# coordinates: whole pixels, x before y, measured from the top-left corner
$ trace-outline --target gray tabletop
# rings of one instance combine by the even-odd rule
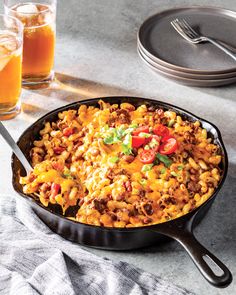
[[[57,42],[55,70],[58,78],[62,83],[60,87],[56,86],[51,89],[36,91],[22,91],[22,98],[23,112],[15,119],[4,123],[16,140],[23,130],[41,116],[50,110],[77,100],[87,98],[114,95],[128,95],[148,97],[171,103],[184,108],[216,124],[222,132],[223,137],[229,156],[230,165],[226,183],[216,199],[209,213],[195,231],[197,238],[229,267],[235,277],[236,275],[236,129],[236,85],[219,88],[191,88],[179,85],[165,79],[151,72],[140,60],[136,51],[136,33],[142,22],[150,15],[163,9],[183,5],[197,4],[202,5],[214,5],[236,10],[236,0],[217,1],[157,0],[79,0],[58,1]],[[113,252],[87,249],[98,255],[128,262],[191,290],[200,295],[205,294],[236,294],[236,285],[234,281],[228,288],[222,290],[216,289],[208,284],[202,277],[184,250],[175,241],[140,250],[125,252]],[[1,189],[0,194],[14,194],[11,186],[10,149],[0,137],[0,161]]]

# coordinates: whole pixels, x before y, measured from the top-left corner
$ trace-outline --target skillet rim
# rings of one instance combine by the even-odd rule
[[[141,102],[144,104],[148,104],[148,103],[165,108],[169,108],[176,111],[182,115],[191,117],[191,119],[200,121],[201,125],[204,123],[209,125],[211,129],[215,131],[214,139],[218,141],[222,150],[222,154],[224,159],[224,162],[221,179],[212,196],[199,206],[192,211],[184,215],[174,219],[169,220],[164,222],[151,225],[136,227],[125,228],[107,227],[87,224],[72,220],[58,213],[52,211],[40,203],[29,195],[23,193],[19,191],[15,185],[15,177],[14,164],[18,159],[13,152],[11,159],[12,177],[12,184],[15,192],[18,194],[32,206],[39,206],[48,213],[54,215],[58,218],[64,220],[62,221],[85,227],[93,228],[97,228],[99,230],[106,231],[127,232],[138,231],[157,230],[162,227],[175,224],[179,222],[183,224],[189,220],[193,217],[204,207],[214,199],[221,189],[225,181],[227,175],[228,169],[228,157],[226,149],[224,145],[220,131],[216,125],[184,109],[175,105],[166,102],[148,98],[128,96],[107,96],[103,97],[84,99],[62,106],[51,111],[39,118],[32,124],[26,128],[17,140],[17,145],[21,142],[32,127],[48,119],[53,115],[57,114],[62,111],[66,110],[72,107],[79,106],[85,103],[96,102],[97,104],[99,100],[107,101],[112,100],[133,100],[137,102],[135,103]]]

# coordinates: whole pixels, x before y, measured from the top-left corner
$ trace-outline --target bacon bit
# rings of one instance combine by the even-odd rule
[[[130,181],[126,181],[124,184],[125,188],[126,188],[127,192],[131,192],[132,190],[131,182]]]
[[[116,123],[116,118],[112,117],[108,120],[108,122],[107,123],[109,127],[115,127]]]
[[[125,193],[121,193],[123,194],[117,195],[118,196],[114,197],[114,200],[118,201],[122,201],[125,200]]]
[[[111,169],[108,170],[106,175],[108,179],[113,180],[114,179],[116,175],[114,171]]]
[[[81,207],[84,203],[84,199],[81,199],[79,202],[79,206]]]
[[[59,155],[64,151],[67,149],[64,147],[57,146],[59,147],[55,147],[53,150],[55,154]]]
[[[61,130],[63,130],[68,127],[64,122],[60,121],[57,123],[57,127]]]
[[[36,178],[36,177],[33,173],[32,171],[28,177],[28,181],[30,182],[33,182]]]
[[[128,163],[132,163],[134,161],[135,157],[131,155],[124,155],[123,154],[122,159]]]
[[[78,132],[77,136],[78,134],[78,138],[84,137],[86,131],[84,129],[83,131],[84,128],[82,130],[82,131]]]
[[[191,191],[196,193],[200,191],[201,189],[201,185],[198,183],[193,182],[195,181],[191,181],[187,184],[187,188]]]
[[[164,110],[162,109],[158,109],[154,112],[156,112],[161,119],[164,115]]]
[[[190,173],[194,175],[197,174],[197,170],[196,170],[193,168],[192,168],[188,171],[190,171]]]
[[[185,131],[183,135],[184,139],[184,142],[191,144],[195,144],[197,143],[197,139],[196,139],[195,135],[188,131]]]
[[[91,149],[90,152],[93,157],[94,155],[94,157],[99,155],[100,154],[100,150],[97,148],[95,147]]]
[[[114,112],[118,109],[118,105],[114,105],[116,106],[112,105],[109,109],[110,113]]]
[[[130,115],[128,111],[124,109],[118,109],[116,112],[118,117],[118,121],[122,124],[130,124],[131,120]]]
[[[147,224],[153,221],[151,218],[147,217],[146,216],[143,220],[143,223],[146,224]]]
[[[63,129],[63,135],[67,137],[68,137],[73,134],[74,134],[75,131],[74,128],[70,127],[66,127],[68,128]]]
[[[55,199],[55,198],[58,194],[61,188],[60,184],[53,183],[51,187],[51,196],[49,196],[53,199]]]
[[[132,151],[132,152],[135,158],[138,154],[138,149],[137,148],[133,148]]]
[[[84,142],[79,141],[74,145],[73,150],[77,150],[78,147],[84,144],[82,143]]]
[[[62,171],[63,171],[64,167],[63,163],[57,162],[52,162],[52,166],[55,170]]]
[[[144,190],[139,190],[139,191],[138,195],[142,198],[144,198],[146,193],[146,191]]]
[[[41,187],[40,188],[41,191],[45,193],[47,191],[50,189],[51,189],[51,184],[47,183],[43,183]]]
[[[148,111],[151,112],[153,112],[157,109],[153,106],[149,106],[151,107],[148,107]]]

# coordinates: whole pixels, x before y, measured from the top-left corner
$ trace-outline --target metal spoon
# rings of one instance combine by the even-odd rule
[[[16,143],[7,130],[1,122],[0,120],[0,133],[5,140],[9,145],[13,151],[14,153],[17,157],[24,167],[28,175],[33,169],[23,153]]]

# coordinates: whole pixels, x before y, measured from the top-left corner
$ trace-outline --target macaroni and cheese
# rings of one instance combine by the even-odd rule
[[[57,122],[45,122],[45,127],[40,132],[40,140],[34,141],[34,146],[31,151],[31,155],[33,170],[30,175],[20,178],[25,194],[34,194],[45,207],[50,204],[59,204],[64,212],[72,206],[78,206],[77,213],[72,218],[77,221],[87,224],[109,227],[134,227],[161,223],[181,216],[186,214],[206,201],[213,193],[221,178],[221,171],[219,165],[222,159],[220,148],[208,138],[207,131],[201,126],[199,121],[191,122],[183,118],[173,111],[142,105],[136,108],[131,103],[111,104],[100,101],[98,107],[81,105],[78,110],[70,110],[59,113]]]

